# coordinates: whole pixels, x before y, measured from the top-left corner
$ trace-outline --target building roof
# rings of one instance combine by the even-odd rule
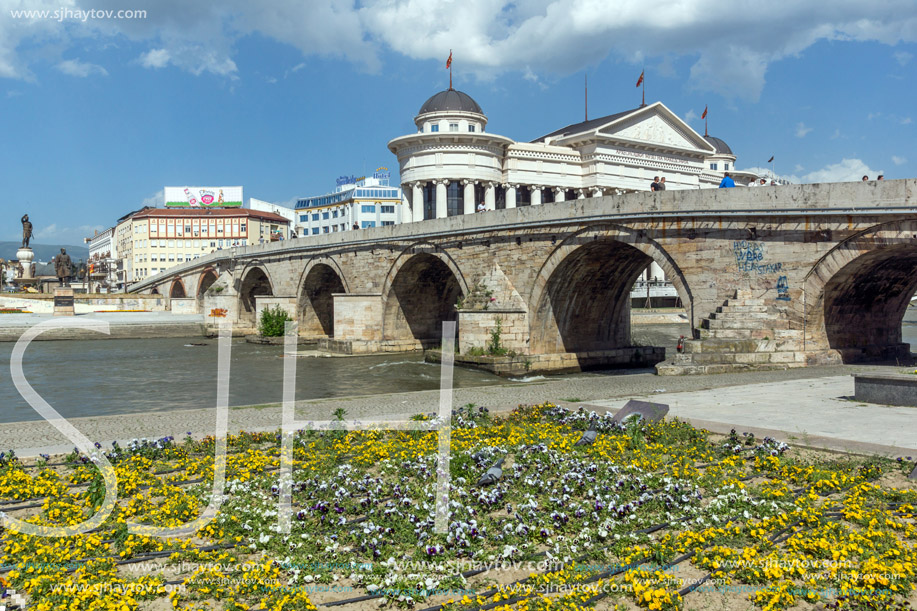
[[[228,209],[212,208],[197,208],[193,209],[179,208],[153,208],[135,213],[134,218],[165,217],[201,217],[208,218],[225,217],[229,218],[238,217],[248,217],[275,222],[286,223],[290,222],[287,218],[274,213],[243,208]]]
[[[124,221],[128,219],[141,212],[148,210],[155,209],[151,206],[145,206],[138,210],[133,211],[121,217],[117,221],[117,225]]]
[[[723,154],[728,155],[735,156],[733,152],[729,146],[721,139],[713,136],[705,135],[704,137],[706,141],[712,145],[715,149],[717,154]]]
[[[463,92],[451,89],[440,92],[432,96],[423,104],[418,113],[419,115],[433,112],[454,111],[484,114],[481,108],[473,98]]]
[[[550,133],[531,141],[533,143],[542,142],[549,138],[553,138],[591,131],[596,129],[610,122],[614,121],[639,110],[639,107],[634,109],[628,110],[586,121],[572,124]]]

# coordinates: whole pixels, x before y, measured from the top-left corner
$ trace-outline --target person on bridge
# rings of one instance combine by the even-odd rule
[[[476,212],[485,212],[486,210],[486,206],[484,202],[480,202],[477,207]]]
[[[666,190],[665,178],[664,176],[659,179],[659,181],[657,185],[657,191],[662,191]]]
[[[731,176],[726,172],[718,188],[735,188],[735,183]]]
[[[655,176],[650,186],[651,191],[655,191],[654,192],[659,190],[659,177]]]

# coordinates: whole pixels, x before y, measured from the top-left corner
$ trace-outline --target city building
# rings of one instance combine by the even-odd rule
[[[147,208],[131,213],[120,220],[115,232],[118,250],[129,283],[140,281],[176,265],[199,257],[219,249],[289,239],[290,221],[282,216],[269,212],[240,208],[195,207],[191,208]]]
[[[322,195],[298,199],[295,208],[296,216],[296,230],[299,237],[350,230],[355,228],[363,228],[392,225],[403,222],[402,213],[403,196],[401,188],[389,186],[390,172],[385,167],[376,169],[372,176],[342,176],[337,179],[337,186],[333,192]]]
[[[94,236],[85,238],[84,242],[88,244],[89,252],[87,263],[87,292],[108,292],[114,289],[116,285],[116,276],[118,256],[116,247],[117,243],[115,236],[116,227],[111,227],[101,232],[96,231]]]
[[[125,292],[129,284],[135,281],[133,250],[135,239],[132,219],[137,214],[154,208],[146,206],[138,210],[133,211],[119,218],[115,224],[114,239],[114,248],[117,255],[116,264],[116,287],[119,292]]]
[[[399,161],[401,183],[408,205],[406,222],[473,213],[481,203],[488,210],[549,203],[588,197],[648,190],[655,176],[665,176],[667,190],[717,187],[727,171],[734,175],[736,157],[723,140],[710,136],[702,136],[660,102],[569,125],[528,142],[519,142],[486,131],[488,119],[479,105],[467,94],[450,88],[427,99],[414,119],[418,132],[392,139],[387,146]]]
[[[254,198],[250,198],[248,207],[253,211],[269,212],[286,218],[290,223],[290,227],[295,227],[296,219],[296,212],[292,208]],[[291,237],[296,237],[296,235],[291,235]]]

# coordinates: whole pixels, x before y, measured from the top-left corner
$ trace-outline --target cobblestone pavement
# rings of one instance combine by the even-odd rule
[[[509,410],[520,404],[532,404],[549,401],[571,406],[581,403],[594,403],[616,398],[651,396],[661,401],[672,393],[683,393],[735,386],[841,376],[874,368],[859,366],[834,367],[738,373],[710,376],[660,377],[648,372],[605,374],[582,374],[547,378],[534,376],[528,383],[457,389],[453,393],[453,406],[460,406],[471,403],[498,411]],[[168,435],[180,438],[190,431],[195,438],[214,433],[215,409],[197,409],[69,419],[89,439],[108,445],[115,439],[122,443],[134,438],[156,438]],[[346,418],[370,420],[388,417],[433,412],[438,409],[439,390],[303,401],[297,404],[297,420],[328,420],[338,406],[346,409]],[[40,452],[57,453],[72,450],[73,444],[44,421],[0,424],[0,450],[14,448],[21,456],[33,456]],[[232,408],[230,414],[230,432],[280,429],[281,415],[279,404],[264,407]],[[770,399],[774,407],[775,431],[797,431],[796,427],[790,426],[797,408],[787,400],[794,394],[790,384],[783,393],[778,384]],[[729,422],[728,410],[720,405],[719,421]],[[753,409],[747,406],[735,408],[737,422],[743,410]],[[709,393],[712,402],[718,393]],[[760,394],[760,389],[748,389]]]

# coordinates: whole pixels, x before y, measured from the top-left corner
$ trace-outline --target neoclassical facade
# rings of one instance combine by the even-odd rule
[[[654,176],[666,176],[667,190],[717,187],[725,171],[734,172],[736,158],[727,144],[718,138],[701,136],[660,102],[567,126],[527,143],[486,132],[487,118],[478,104],[467,94],[451,89],[435,94],[424,103],[414,120],[418,132],[393,139],[387,146],[398,157],[402,187],[411,212],[404,215],[404,222],[474,213],[481,202],[489,210],[535,205],[612,194],[648,190]]]

